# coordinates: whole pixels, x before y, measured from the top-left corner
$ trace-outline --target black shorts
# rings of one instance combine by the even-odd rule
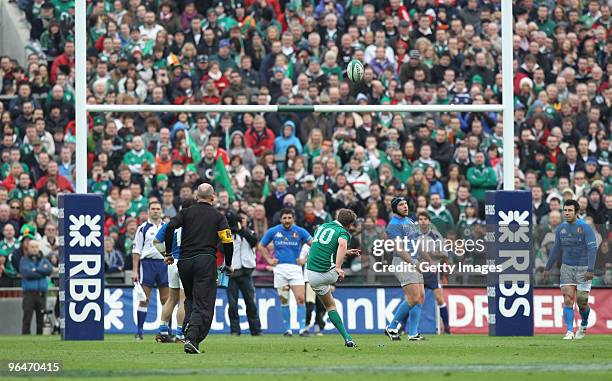
[[[432,290],[436,289],[441,288],[440,283],[439,273],[435,272],[424,272],[423,275],[424,283],[424,287]]]

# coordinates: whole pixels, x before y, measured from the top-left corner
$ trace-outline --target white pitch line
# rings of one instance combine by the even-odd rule
[[[574,367],[569,367],[565,364],[543,363],[545,364],[520,364],[498,365],[489,364],[445,365],[399,365],[377,366],[327,366],[312,368],[301,367],[289,368],[274,368],[270,367],[262,368],[178,368],[152,369],[116,370],[64,370],[58,377],[107,377],[161,375],[218,375],[289,375],[300,374],[352,372],[363,373],[398,373],[402,372],[423,373],[463,372],[484,373],[507,372],[586,372],[597,372],[612,371],[612,363],[590,364],[584,364]]]

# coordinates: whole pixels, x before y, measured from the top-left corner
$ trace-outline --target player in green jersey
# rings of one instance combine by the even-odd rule
[[[350,209],[339,209],[336,220],[320,226],[315,233],[307,260],[306,273],[310,286],[317,295],[325,307],[331,321],[341,334],[347,347],[356,347],[355,343],[346,330],[340,316],[337,312],[335,302],[330,289],[338,280],[342,281],[345,275],[342,269],[342,265],[346,256],[359,256],[361,252],[357,249],[347,249],[350,238],[348,230],[356,220],[356,214]]]

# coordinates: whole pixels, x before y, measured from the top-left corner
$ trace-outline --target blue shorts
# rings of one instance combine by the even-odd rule
[[[168,267],[162,259],[157,259],[145,258],[140,261],[140,280],[141,284],[146,286],[153,287],[168,287]]]
[[[435,289],[441,288],[439,280],[439,273],[435,272],[424,272],[423,275],[424,283],[424,287],[432,290]]]

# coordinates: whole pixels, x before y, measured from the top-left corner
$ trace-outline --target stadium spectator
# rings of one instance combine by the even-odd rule
[[[51,263],[42,254],[39,249],[39,242],[35,239],[31,239],[23,242],[23,255],[20,260],[19,269],[22,276],[23,300],[23,311],[22,334],[27,335],[31,334],[30,327],[33,314],[36,314],[36,331],[37,335],[42,335],[43,331],[43,317],[46,310],[46,294],[48,289],[49,281],[48,277],[52,271]]]

